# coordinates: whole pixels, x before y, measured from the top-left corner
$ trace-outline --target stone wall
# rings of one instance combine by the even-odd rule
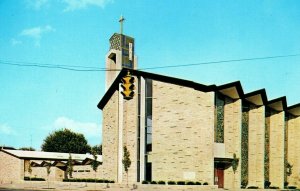
[[[25,172],[25,176],[30,177],[43,178],[47,181],[62,181],[64,177],[64,171],[61,170],[56,167],[51,167],[50,170],[49,176],[48,176],[46,167],[32,167],[32,170],[31,177],[27,170]]]
[[[126,146],[130,154],[130,158],[131,162],[130,168],[128,170],[128,178],[122,163],[122,182],[125,183],[127,182],[127,177],[129,183],[133,183],[137,182],[137,138],[138,120],[137,122],[138,116],[138,91],[137,93],[138,86],[137,79],[135,79],[135,87],[136,91],[135,92],[135,96],[130,100],[123,100],[123,113],[122,111],[123,117],[123,125],[124,123],[123,130],[123,146]],[[121,155],[122,159],[123,159],[123,154]]]
[[[152,180],[172,180],[176,181],[181,180],[190,180],[194,181],[207,182],[213,186],[214,166],[214,157],[213,153],[214,137],[214,92],[206,93],[189,88],[167,83],[157,81],[153,81],[153,97],[152,152],[148,160],[152,162]]]
[[[118,106],[119,93],[117,90],[110,99],[106,105],[103,110],[103,116],[102,137],[102,141],[103,170],[103,174],[106,179],[117,181],[118,169],[118,146],[119,142],[118,129],[118,110],[119,104]]]
[[[0,183],[17,183],[23,181],[24,175],[24,160],[17,158],[2,151],[0,151]]]
[[[72,178],[88,178],[95,179],[93,178],[100,179],[104,179],[103,169],[102,165],[99,165],[96,172],[92,169],[91,165],[75,165],[77,166],[73,166],[73,169]]]
[[[291,176],[288,176],[288,179],[289,185],[297,186],[299,189],[300,185],[300,138],[300,117],[295,117],[289,120],[288,121],[288,162],[293,166],[292,168],[292,172]]]
[[[224,107],[224,136],[225,152],[225,156],[228,158],[233,158],[234,153],[238,159],[241,159],[241,127],[242,109],[241,105],[242,103],[240,99],[238,100],[233,100],[229,98],[226,98],[225,103],[226,103]],[[231,167],[225,170],[224,173],[224,188],[240,188],[241,182],[241,168],[240,161],[237,169],[235,173],[233,172],[233,168]]]
[[[249,132],[248,139],[249,143],[248,152],[248,186],[256,186],[260,188],[264,188],[264,168],[265,146],[265,110],[264,106],[262,106],[258,107],[253,105],[250,107],[249,116]]]
[[[283,112],[273,113],[270,117],[270,154],[269,159],[270,163],[269,176],[270,181],[272,186],[276,186],[280,188],[284,188],[284,134],[284,125],[285,121],[284,116],[284,112],[282,111]]]

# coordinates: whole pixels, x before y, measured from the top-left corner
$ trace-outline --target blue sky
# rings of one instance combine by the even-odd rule
[[[105,68],[105,56],[109,47],[109,38],[115,32],[119,32],[118,20],[121,14],[125,16],[124,33],[135,38],[135,52],[138,56],[139,68],[198,63],[202,62],[283,55],[300,54],[300,1],[258,0],[245,1],[227,0],[165,0],[161,1],[149,0],[14,0],[0,0],[0,145],[7,145],[16,147],[31,146],[39,150],[45,137],[54,130],[66,127],[84,134],[91,145],[101,144],[102,112],[95,106],[104,94],[105,72],[81,72],[44,68],[10,66],[3,63],[28,63],[87,66]],[[299,56],[294,57],[194,66],[189,67],[147,70],[156,73],[190,80],[205,84],[222,84],[240,80],[246,93],[262,88],[266,89],[269,100],[286,95],[289,106],[300,102]]]

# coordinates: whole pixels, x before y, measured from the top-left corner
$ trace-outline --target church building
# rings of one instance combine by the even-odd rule
[[[202,183],[206,182],[210,185],[217,185],[221,188],[237,188],[253,186],[264,189],[266,181],[275,187],[284,188],[285,181],[291,185],[300,187],[300,134],[300,104],[287,107],[286,97],[282,97],[272,100],[268,100],[264,89],[248,93],[245,93],[239,81],[229,83],[222,85],[207,85],[183,79],[146,72],[138,70],[137,59],[135,53],[134,38],[121,34],[114,33],[109,41],[110,49],[106,56],[106,92],[99,102],[98,107],[103,112],[103,130],[102,135],[103,155],[103,177],[121,183],[126,183],[127,179],[131,183],[140,183],[144,181],[198,181]],[[128,74],[133,77],[135,89],[133,99],[124,99],[122,92],[122,78]],[[124,145],[129,150],[131,163],[127,176],[122,163]]]

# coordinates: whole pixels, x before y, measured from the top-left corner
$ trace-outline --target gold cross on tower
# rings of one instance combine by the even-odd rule
[[[123,34],[123,23],[125,20],[125,18],[121,15],[119,22],[120,22],[120,34]]]

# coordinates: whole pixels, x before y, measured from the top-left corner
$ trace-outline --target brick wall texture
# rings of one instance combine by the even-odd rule
[[[249,113],[249,130],[248,141],[249,145],[248,150],[248,185],[260,187],[258,188],[264,188],[264,171],[265,137],[265,111],[264,106],[256,107],[258,106],[251,105]]]
[[[270,116],[270,163],[269,178],[272,185],[281,188],[285,187],[284,186],[284,169],[285,171],[284,164],[284,127],[285,121],[284,116],[284,112],[279,112]]]
[[[206,182],[213,185],[214,161],[213,153],[214,133],[214,94],[202,92],[189,88],[157,81],[153,81],[153,100],[152,149],[151,157],[152,165],[152,180],[189,180]]]
[[[226,103],[224,107],[224,136],[225,152],[225,156],[229,158],[233,158],[234,153],[238,159],[241,159],[241,117],[242,113],[241,106],[242,103],[241,100],[234,100],[227,98],[226,97],[225,103]],[[225,170],[224,175],[224,187],[227,188],[236,188],[240,186],[241,176],[241,165],[238,165],[236,172],[234,172],[232,167],[229,168]]]
[[[289,185],[294,185],[298,187],[299,189],[300,185],[300,140],[299,142],[300,134],[300,118],[298,117],[296,118],[290,119],[288,122],[288,162],[293,166],[292,168],[292,172],[291,176],[288,176],[288,179]]]
[[[0,151],[0,183],[16,183],[22,181],[24,176],[24,161],[21,159],[17,158],[2,151]]]
[[[214,137],[215,109],[214,100],[215,92],[203,92],[191,88],[153,80],[152,119],[152,151],[148,156],[148,162],[152,162],[152,180],[159,181],[179,180],[208,182],[211,186],[214,182]],[[137,92],[133,99],[119,102],[122,98],[118,90],[113,94],[103,110],[103,178],[118,181],[118,168],[122,168],[120,182],[126,182],[133,183],[137,181],[137,147],[138,117],[138,97]],[[251,105],[249,113],[249,123],[248,174],[248,186],[264,187],[264,166],[265,144],[265,106],[257,106]],[[270,171],[269,176],[272,186],[283,188],[284,178],[284,111],[270,115]],[[224,107],[224,134],[225,158],[232,158],[235,153],[237,158],[241,159],[241,124],[242,106],[241,99],[234,100],[226,97],[226,103]],[[300,118],[297,117],[288,121],[288,160],[293,166],[293,173],[288,179],[291,185],[299,185],[300,175],[300,145],[297,141],[300,137]],[[232,167],[224,170],[224,188],[239,188],[241,183],[241,168],[240,161],[237,170],[234,174]],[[120,160],[123,156],[118,153],[120,145],[126,145],[131,155],[131,166],[127,175],[124,171],[123,166],[120,167]],[[142,123],[140,128],[145,128]],[[118,131],[123,132],[120,136]]]
[[[112,180],[117,181],[118,169],[118,146],[119,142],[118,129],[118,107],[119,93],[117,90],[110,99],[108,103],[106,105],[103,110],[103,118],[102,137],[103,143],[102,141],[103,165],[103,173],[105,178],[108,179]]]

